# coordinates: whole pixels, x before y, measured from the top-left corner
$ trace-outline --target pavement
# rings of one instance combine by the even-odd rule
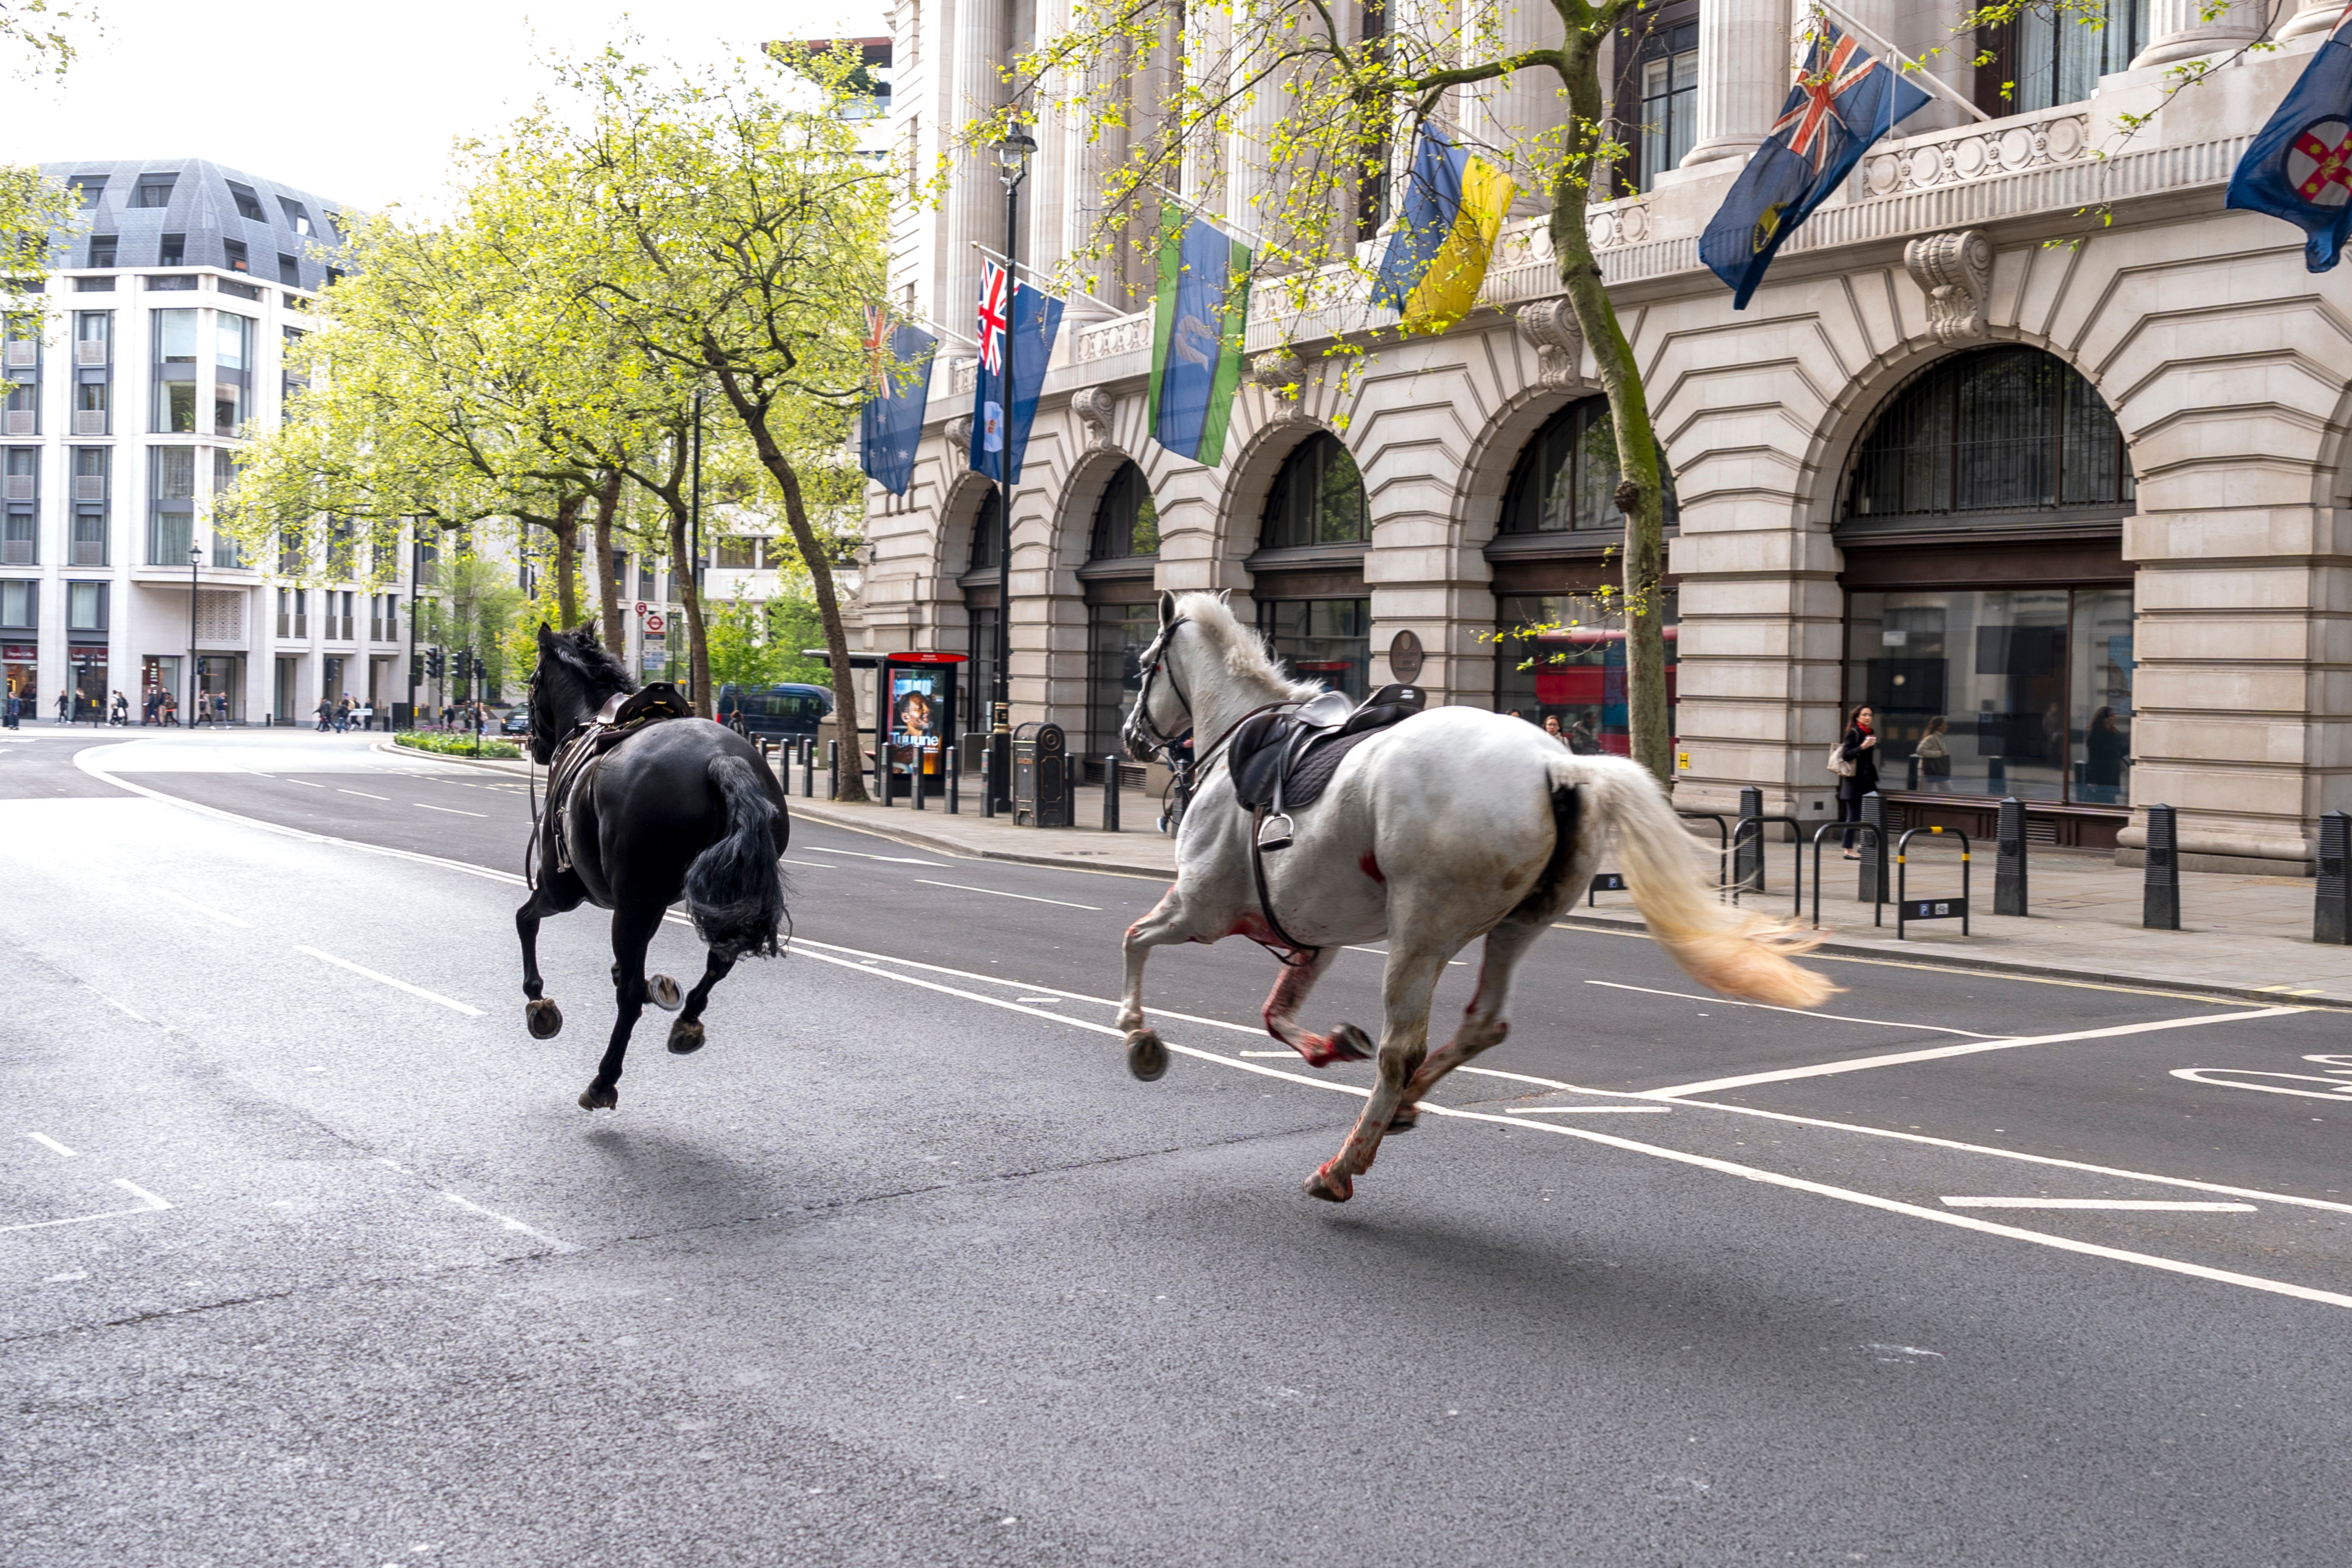
[[[1509,1039],[1447,1085],[1337,1209],[1299,1194],[1370,1082],[1360,1064],[1311,1072],[1258,1027],[1272,961],[1244,942],[1162,952],[1146,994],[1178,1059],[1157,1084],[1128,1079],[1112,1018],[1118,931],[1160,896],[1158,876],[975,858],[852,830],[794,805],[791,953],[739,967],[713,995],[707,1049],[675,1058],[642,1026],[614,1114],[575,1108],[612,1017],[604,918],[590,910],[547,922],[541,958],[570,1025],[548,1042],[524,1032],[511,921],[529,781],[324,735],[94,736],[0,736],[0,929],[13,980],[0,1056],[0,1561],[41,1564],[1330,1563],[2311,1565],[2341,1563],[2340,1458],[2352,1445],[2352,1373],[2331,1353],[2352,1313],[2351,1057],[2339,1013],[2300,1002],[1972,970],[1919,952],[1815,957],[1846,991],[1805,1015],[1709,997],[1632,928],[1549,931],[1519,973]],[[1379,1016],[1383,953],[1346,951],[1311,1000],[1315,1021]],[[655,944],[659,968],[695,973],[700,948],[675,920]],[[1470,952],[1438,986],[1442,1022],[1477,984]]]

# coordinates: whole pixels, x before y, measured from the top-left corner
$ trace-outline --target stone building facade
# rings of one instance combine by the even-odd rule
[[[1792,14],[1788,0],[1685,0],[1614,40],[1618,117],[1634,128],[1622,195],[1591,215],[1606,281],[1643,369],[1675,495],[1670,549],[1678,805],[1720,810],[1759,785],[1768,813],[1834,816],[1826,757],[1853,703],[1875,704],[1886,739],[1884,783],[1907,819],[1979,826],[2003,794],[2027,800],[2034,838],[2132,853],[2141,808],[2177,805],[2189,865],[2307,873],[2321,812],[2352,806],[2352,540],[2344,447],[2352,373],[2352,279],[2305,271],[2299,230],[2221,205],[2230,171],[2337,14],[2315,5],[2285,16],[2273,53],[2244,54],[2272,11],[2243,5],[2208,23],[2191,0],[2117,0],[2104,30],[2051,18],[1952,47],[1941,13],[1915,0],[1852,0],[1855,18],[1934,67],[1987,121],[1939,101],[1879,145],[1783,251],[1747,310],[1696,260],[1696,239],[1788,90]],[[1253,315],[1254,372],[1219,468],[1177,460],[1144,433],[1151,316],[1127,304],[1141,263],[1118,257],[1079,280],[1011,509],[1011,690],[1015,720],[1054,718],[1088,752],[1105,752],[1156,590],[1230,590],[1294,663],[1339,685],[1378,684],[1412,656],[1434,699],[1558,719],[1574,745],[1622,746],[1611,617],[1589,595],[1618,575],[1607,442],[1589,439],[1596,369],[1559,295],[1540,214],[1522,204],[1473,314],[1444,335],[1382,345],[1350,375],[1322,355],[1332,327]],[[968,464],[978,246],[1003,243],[1003,195],[989,171],[967,165],[940,208],[908,207],[898,230],[900,306],[946,328],[913,489],[869,496],[865,628],[870,647],[974,652],[983,690],[996,615],[997,500]],[[900,0],[892,155],[911,167],[1001,89],[995,68],[1056,17],[1053,0]],[[1076,248],[1107,145],[1048,117],[1027,186],[1023,253],[1046,270]],[[1539,126],[1551,97],[1522,86],[1458,106],[1463,124]],[[2220,55],[2228,62],[2165,101],[2178,63]],[[1539,4],[1506,26],[1540,28]]]

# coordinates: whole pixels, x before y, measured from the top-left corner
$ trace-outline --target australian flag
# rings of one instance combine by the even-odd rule
[[[2273,117],[2251,141],[2228,185],[2224,205],[2273,215],[2307,231],[2306,268],[2315,273],[2336,267],[2352,223],[2352,7],[2347,7],[2331,36],[2315,53]]]
[[[861,412],[861,466],[865,473],[895,495],[904,496],[910,487],[916,454],[925,419],[932,363],[939,340],[909,325],[893,322],[879,306],[867,306],[868,397]]]
[[[1013,279],[1009,268],[985,261],[975,324],[981,353],[976,388],[970,463],[971,469],[1005,483],[1016,482],[1065,302]]]
[[[1885,66],[1834,26],[1823,24],[1780,115],[1736,182],[1700,240],[1699,258],[1735,291],[1735,309],[1745,308],[1780,245],[1850,174],[1866,148],[1929,100],[1925,92]]]

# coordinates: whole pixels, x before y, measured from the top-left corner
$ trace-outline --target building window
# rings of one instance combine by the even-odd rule
[[[304,204],[280,195],[278,199],[288,226],[298,235],[310,236],[314,231],[311,219]]]
[[[68,628],[69,632],[104,632],[109,630],[109,584],[105,583],[75,582],[68,584]]]
[[[234,486],[237,476],[237,456],[227,449],[215,448],[213,453],[212,489],[215,516],[218,515],[221,496]],[[241,542],[236,536],[224,532],[216,525],[211,531],[211,564],[222,568],[238,568],[244,565]]]
[[[0,563],[10,565],[31,565],[38,563],[37,537],[37,510],[31,507],[10,506],[5,509],[5,521],[0,521]]]
[[[38,478],[41,449],[37,447],[14,447],[6,449],[4,461],[0,461],[0,499],[9,501],[34,502],[38,500]]]
[[[1597,396],[1571,404],[1552,416],[1528,443],[1514,468],[1507,491],[1498,532],[1513,535],[1590,530],[1622,530],[1626,520],[1613,499],[1622,476],[1607,398]],[[1678,523],[1678,503],[1662,447],[1658,452],[1666,525]]]
[[[1659,175],[1676,167],[1696,143],[1696,105],[1697,91],[1697,23],[1690,21],[1672,26],[1653,26],[1646,34],[1635,66],[1639,73],[1640,119],[1639,186],[1643,192],[1653,188]]]
[[[2137,494],[2126,451],[2116,421],[2096,391],[2069,366],[2039,349],[1999,347],[1969,352],[1934,364],[1898,392],[1858,448],[1846,508],[1846,524],[1913,521],[1960,514],[2067,514],[2106,519],[2120,515]]]
[[[198,313],[195,310],[160,310],[152,312],[155,347],[153,429],[158,434],[194,434],[196,429]]]
[[[1090,605],[1089,613],[1089,702],[1087,751],[1096,756],[1121,750],[1120,731],[1139,688],[1141,667],[1139,658],[1158,634],[1157,604],[1149,600],[1139,603]]]
[[[74,566],[105,566],[110,564],[110,535],[107,510],[103,507],[80,506],[76,509],[72,518],[71,557],[69,563]]]
[[[357,575],[355,529],[353,523],[346,519],[329,519],[326,556],[326,574],[333,580],[350,580]]]
[[[39,582],[36,581],[10,580],[0,583],[0,626],[11,630],[26,631],[37,629],[38,623]]]
[[[1124,463],[1111,479],[1096,509],[1088,559],[1099,561],[1157,556],[1160,546],[1156,506],[1139,468],[1132,462]]]
[[[1577,754],[1630,754],[1626,675],[1626,633],[1622,594],[1570,593],[1556,595],[1511,595],[1499,597],[1496,644],[1496,710],[1554,730]],[[1678,668],[1678,595],[1670,588],[1661,594],[1660,616],[1664,635],[1669,731],[1675,731]]]
[[[39,384],[37,372],[11,371],[6,381],[5,415],[0,415],[0,426],[5,426],[5,434],[11,437],[39,436]]]
[[[249,415],[253,323],[246,318],[225,310],[215,313],[215,353],[213,433],[220,437],[239,436]]]
[[[99,205],[108,184],[108,176],[101,174],[82,174],[71,177],[70,184],[79,208],[84,211],[93,210]]]
[[[119,235],[93,235],[89,241],[87,265],[94,268],[110,268],[116,267],[119,246]]]
[[[278,252],[278,258],[279,281],[285,286],[298,288],[301,287],[301,279],[299,259],[293,256]]]
[[[1360,700],[1367,693],[1370,649],[1369,598],[1259,600],[1258,626],[1275,654],[1297,679],[1319,681],[1328,689],[1341,690]]]
[[[1349,450],[1332,435],[1318,432],[1290,453],[1278,473],[1263,515],[1259,548],[1267,549],[1368,541],[1368,508],[1360,472]]]
[[[235,182],[227,182],[227,187],[238,215],[245,219],[258,222],[267,222],[267,215],[253,189]]]
[[[72,448],[72,524],[68,564],[74,566],[102,566],[110,564],[108,504],[110,498],[110,449],[85,447]]]
[[[176,181],[176,174],[142,174],[135,184],[132,207],[142,209],[161,209],[168,206]]]
[[[2120,808],[2128,805],[2134,671],[2134,603],[2129,585],[2058,585],[2019,589],[1853,592],[1848,595],[1847,704],[1869,702],[1876,711],[1882,789],[1996,799],[2005,797]]]
[[[1979,49],[1992,58],[1976,70],[1978,106],[1995,116],[2034,111],[2089,99],[2100,76],[2124,71],[2149,38],[2149,0],[2072,0],[2064,5],[2036,6],[2021,11],[2011,22],[1979,30]]]
[[[967,571],[994,570],[998,565],[1003,514],[1000,491],[992,488],[986,492],[974,521],[967,567]]]
[[[84,276],[73,279],[74,290],[78,292],[111,292],[116,290],[116,280],[112,276],[96,277]]]
[[[277,592],[277,635],[281,638],[308,637],[308,589],[280,587]]]
[[[250,267],[247,247],[243,242],[235,240],[224,240],[224,254],[228,269],[241,273],[250,273]]]
[[[721,536],[716,542],[714,565],[726,569],[751,570],[756,566],[756,539],[745,536]]]
[[[112,312],[109,310],[86,310],[76,313],[76,364],[82,366],[103,366],[110,363],[110,350]]]
[[[186,566],[194,539],[194,516],[195,488],[195,448],[189,447],[160,447],[149,448],[152,489],[147,562],[148,565]]]
[[[1360,244],[1374,240],[1389,216],[1391,195],[1390,174],[1393,150],[1388,110],[1368,100],[1364,107],[1362,168],[1357,178],[1356,206],[1356,238]],[[1387,37],[1389,32],[1388,0],[1361,0],[1357,10],[1359,33],[1364,54],[1375,69],[1384,68],[1391,52]]]
[[[110,435],[110,374],[103,370],[83,370],[77,373],[73,410],[72,433],[78,437]]]
[[[637,559],[637,588],[635,598],[653,603],[658,600],[654,558],[641,555]]]
[[[182,233],[166,233],[160,237],[158,265],[163,267],[178,267],[185,265],[185,235]]]

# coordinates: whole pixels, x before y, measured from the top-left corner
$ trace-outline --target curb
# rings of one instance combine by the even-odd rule
[[[1171,868],[1108,859],[1080,858],[1065,855],[1028,854],[971,847],[907,828],[859,819],[845,819],[824,809],[830,803],[791,796],[792,811],[803,819],[956,858],[1000,861],[1070,870],[1107,872],[1166,880],[1175,876]]]
[[[490,770],[510,774],[530,768],[528,759],[482,759],[447,754],[398,745],[395,742],[387,741],[376,743],[370,749],[383,754],[422,759]]]

